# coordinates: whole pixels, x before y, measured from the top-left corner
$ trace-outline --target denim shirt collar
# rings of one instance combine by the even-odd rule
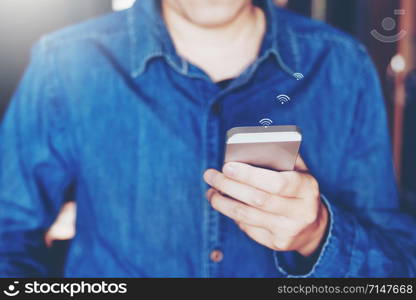
[[[127,13],[128,28],[131,45],[131,77],[137,77],[144,72],[148,63],[153,59],[159,57],[163,57],[170,66],[178,72],[186,76],[189,76],[188,62],[177,54],[173,43],[160,13],[160,0],[139,0]],[[262,8],[266,15],[267,25],[266,31],[257,61],[261,61],[271,55],[275,57],[276,61],[282,70],[290,76],[294,74],[299,67],[298,47],[295,36],[288,25],[287,16],[283,9],[276,9],[273,0],[255,0],[254,3],[258,6]]]

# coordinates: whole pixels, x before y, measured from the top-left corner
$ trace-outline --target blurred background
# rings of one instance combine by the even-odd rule
[[[416,55],[415,31],[416,0],[275,0],[276,4],[297,12],[306,16],[326,22],[354,36],[367,47],[377,67],[384,91],[392,139],[395,166],[403,205],[407,210],[416,211],[416,73],[415,69]],[[133,5],[134,0],[0,0],[0,120],[4,113],[12,95],[24,71],[29,59],[31,45],[43,34],[111,11],[126,9]]]

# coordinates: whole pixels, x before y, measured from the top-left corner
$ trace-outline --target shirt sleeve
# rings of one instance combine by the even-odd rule
[[[0,277],[27,277],[48,276],[47,250],[43,239],[45,230],[50,226],[58,213],[72,180],[72,173],[70,167],[68,141],[65,128],[65,115],[57,85],[58,79],[57,75],[54,71],[54,57],[44,38],[33,48],[31,62],[12,100],[9,108],[0,126]]]
[[[364,51],[359,60],[360,65],[356,70],[356,80],[360,81],[356,99],[356,106],[353,126],[345,150],[345,159],[341,165],[337,190],[335,194],[327,198],[322,194],[321,200],[327,205],[330,217],[327,234],[312,264],[308,264],[307,270],[301,265],[305,263],[304,259],[288,260],[289,253],[274,252],[276,266],[281,274],[288,277],[414,277],[416,273],[416,235],[413,230],[416,226],[415,218],[411,213],[402,210],[397,195],[384,102],[376,71],[368,55]]]

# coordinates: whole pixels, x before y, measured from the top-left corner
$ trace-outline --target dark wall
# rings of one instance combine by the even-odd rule
[[[393,109],[392,104],[392,85],[391,78],[387,78],[386,72],[392,57],[396,54],[397,48],[397,43],[382,43],[371,36],[370,32],[375,29],[384,34],[389,35],[397,33],[397,29],[390,32],[385,32],[381,25],[384,18],[389,17],[398,18],[394,14],[394,10],[400,7],[400,0],[327,0],[326,22],[352,35],[362,42],[367,48],[377,68],[384,92],[390,123],[392,123],[392,113]],[[310,8],[312,0],[289,0],[289,8],[300,13],[308,16],[311,12]]]
[[[111,0],[0,0],[0,118],[3,113],[11,96],[23,73],[29,59],[31,45],[42,35],[73,23],[79,22],[88,18],[111,11]]]
[[[310,16],[311,12],[311,0],[290,0],[287,5],[287,7],[291,10],[295,11],[300,14],[307,16]]]

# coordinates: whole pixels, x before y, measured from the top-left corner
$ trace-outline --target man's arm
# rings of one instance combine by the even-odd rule
[[[205,181],[215,189],[209,191],[207,196],[214,208],[235,220],[242,230],[259,243],[275,251],[277,269],[283,274],[289,276],[316,277],[383,277],[416,276],[416,237],[414,230],[416,223],[414,217],[407,213],[401,211],[396,191],[383,98],[375,70],[366,53],[361,52],[356,61],[360,64],[356,71],[360,87],[351,103],[356,105],[354,120],[346,147],[342,150],[345,158],[339,169],[337,192],[329,199],[319,195],[319,187],[306,169],[299,172],[275,172],[246,165],[233,163],[234,172],[228,171],[229,164],[224,166],[223,173],[209,169],[205,174]],[[297,252],[309,259],[292,259],[291,268],[287,268],[288,254]],[[308,264],[307,270],[298,264]],[[322,229],[324,223],[327,231]]]
[[[345,159],[340,169],[337,194],[326,200],[329,208],[331,221],[329,232],[322,252],[310,275],[323,277],[327,276],[358,277],[416,277],[416,235],[414,231],[416,225],[415,212],[402,211],[397,194],[385,108],[382,92],[376,71],[368,55],[364,52],[362,56],[357,59],[360,65],[357,69],[357,79],[360,86],[357,95],[354,124],[350,134],[348,145],[344,150]]]
[[[57,86],[58,79],[54,67],[53,55],[48,51],[45,40],[34,47],[32,54],[32,61],[12,101],[0,128],[0,277],[48,276],[47,261],[47,255],[44,240],[44,232],[54,220],[64,199],[64,194],[71,181],[71,175],[70,164],[67,158],[69,151],[65,127],[65,117]]]

